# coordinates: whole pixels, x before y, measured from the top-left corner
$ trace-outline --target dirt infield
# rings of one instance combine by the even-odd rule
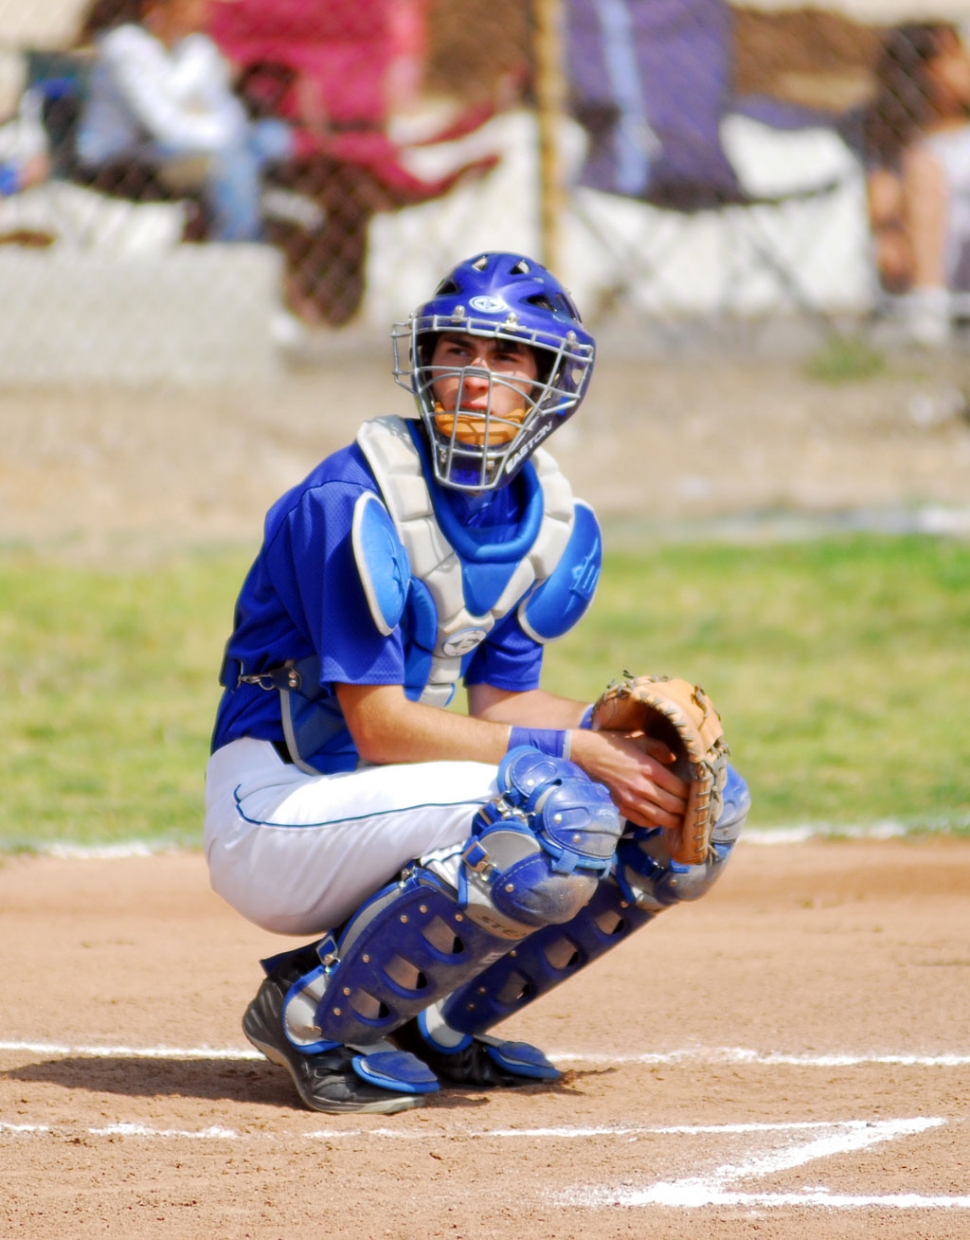
[[[957,1237],[970,1235],[970,900],[970,847],[965,842],[816,842],[771,848],[743,843],[720,885],[699,905],[675,909],[505,1027],[544,1046],[567,1072],[561,1084],[504,1092],[442,1092],[427,1108],[394,1117],[329,1117],[300,1110],[286,1074],[249,1053],[238,1020],[259,979],[257,958],[286,944],[249,926],[208,891],[203,859],[195,853],[105,861],[10,857],[0,869],[0,925],[4,950],[0,1059],[0,1237],[45,1237],[313,1238],[444,1237],[563,1240],[568,1237],[771,1237]]]
[[[936,358],[912,357],[871,381],[835,386],[807,379],[796,364],[776,361],[662,363],[603,357],[583,411],[555,437],[553,451],[579,495],[593,504],[602,517],[658,522],[784,511],[813,513],[932,504],[966,507],[970,484],[970,365],[963,353]],[[244,391],[100,390],[0,391],[0,543],[19,543],[116,562],[125,552],[222,540],[258,541],[265,511],[283,490],[299,481],[322,456],[349,441],[363,418],[412,409],[407,395],[393,386],[386,349],[356,351],[348,344],[317,370],[292,375],[276,389]]]
[[[0,857],[0,1166],[0,1240],[175,1237],[179,1240],[351,1240],[639,1238],[950,1238],[970,1236],[970,843],[914,840],[741,847],[722,883],[697,906],[674,910],[506,1027],[545,1048],[567,1073],[561,1084],[506,1093],[442,1092],[426,1109],[387,1118],[333,1118],[300,1110],[288,1078],[248,1049],[238,1021],[260,978],[257,960],[285,945],[248,925],[209,892],[202,858],[194,854],[106,861]],[[609,517],[657,520],[783,509],[820,513],[845,508],[967,504],[970,452],[964,356],[922,360],[868,383],[829,389],[783,364],[684,365],[604,364],[581,420],[557,437],[556,454],[580,493]],[[256,542],[265,508],[325,453],[348,439],[361,418],[406,407],[380,360],[347,352],[320,373],[295,376],[275,393],[0,393],[0,541],[120,563],[125,552],[233,538]]]

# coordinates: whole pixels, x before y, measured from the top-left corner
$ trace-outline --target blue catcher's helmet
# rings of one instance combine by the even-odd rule
[[[430,443],[435,477],[444,486],[467,491],[488,491],[508,484],[540,444],[576,411],[586,392],[596,349],[569,294],[547,269],[527,257],[509,252],[483,253],[458,265],[439,285],[432,299],[414,311],[407,323],[394,324],[393,335],[395,381],[413,393]],[[526,344],[534,352],[538,375],[532,384],[481,367],[431,364],[437,340],[444,333]],[[461,402],[466,378],[473,376],[477,383],[486,378],[488,398],[473,411]],[[514,387],[523,407],[503,416],[493,409],[493,392]],[[436,397],[435,385],[444,379],[457,380],[456,408],[448,415]]]

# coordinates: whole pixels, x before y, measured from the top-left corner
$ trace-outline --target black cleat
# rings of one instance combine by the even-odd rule
[[[341,1045],[325,1051],[309,1054],[298,1049],[287,1039],[282,1022],[283,1003],[293,979],[275,973],[264,980],[256,996],[246,1010],[242,1024],[246,1037],[267,1059],[289,1071],[304,1106],[313,1110],[332,1114],[351,1113],[390,1114],[423,1105],[426,1094],[438,1090],[437,1081],[423,1064],[416,1063],[412,1056],[384,1045],[358,1050]]]
[[[396,1045],[420,1059],[440,1078],[453,1084],[468,1087],[514,1087],[559,1079],[561,1074],[539,1049],[524,1042],[505,1041],[486,1035],[467,1037],[453,1051],[436,1042],[429,1034],[423,1013],[395,1031],[390,1038]]]

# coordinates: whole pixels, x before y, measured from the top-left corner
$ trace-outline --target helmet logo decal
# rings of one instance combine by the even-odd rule
[[[552,432],[555,425],[551,422],[547,422],[536,431],[525,444],[507,458],[504,469],[506,474],[511,474],[542,440]]]
[[[471,307],[484,313],[498,313],[509,308],[503,299],[487,295],[474,296],[468,301]]]

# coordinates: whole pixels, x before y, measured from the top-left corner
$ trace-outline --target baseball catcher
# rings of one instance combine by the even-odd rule
[[[305,1106],[324,1112],[394,1112],[418,1105],[442,1086],[502,1087],[557,1079],[558,1070],[538,1048],[495,1033],[500,1022],[575,974],[672,904],[704,895],[723,870],[749,810],[748,789],[731,767],[718,713],[698,685],[657,675],[619,678],[594,704],[553,696],[539,686],[544,646],[579,624],[593,597],[601,566],[601,529],[542,445],[583,403],[593,368],[595,345],[567,291],[544,267],[519,254],[481,253],[460,264],[392,335],[395,379],[414,396],[415,413],[365,421],[353,443],[328,457],[268,511],[263,544],[241,589],[220,678],[223,687],[207,770],[205,844],[213,889],[264,930],[309,940],[261,961],[265,976],[242,1021],[245,1035],[267,1058],[288,1071]],[[467,715],[444,711],[461,683],[467,695]]]

